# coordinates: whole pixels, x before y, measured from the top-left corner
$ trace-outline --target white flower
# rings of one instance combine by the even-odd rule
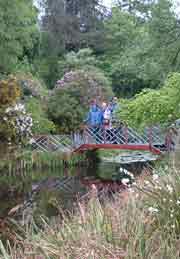
[[[173,201],[171,198],[170,200],[171,204]]]
[[[134,179],[134,175],[126,170],[124,173],[131,177],[133,179]]]
[[[174,215],[173,214],[172,212],[170,215],[170,216],[172,219]]]
[[[170,228],[173,228],[174,230],[175,226],[174,224],[170,226],[172,227]]]
[[[153,207],[149,207],[148,210],[150,213],[157,213],[158,211],[158,209]]]
[[[167,184],[167,186],[166,186],[169,193],[171,194],[173,191],[173,189],[171,185]]]
[[[162,187],[157,185],[155,185],[154,189],[155,187],[155,190],[162,190]]]
[[[166,202],[168,200],[165,198],[163,198],[163,202]]]
[[[11,108],[9,106],[5,111],[5,113],[9,113],[11,110]]]
[[[121,180],[122,184],[127,185],[129,183],[129,179],[128,178],[124,178]]]
[[[138,183],[134,182],[133,181],[132,186],[137,186],[137,184]]]
[[[177,200],[176,204],[179,205],[180,205],[180,200]]]
[[[145,185],[151,185],[149,181],[146,180],[144,181]]]
[[[6,121],[7,121],[7,117],[3,117],[3,120]]]
[[[155,181],[160,177],[156,174],[153,175],[153,180]]]
[[[35,143],[35,141],[32,137],[29,141],[29,144],[31,144]]]

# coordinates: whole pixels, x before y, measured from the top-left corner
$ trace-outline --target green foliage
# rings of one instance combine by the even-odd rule
[[[101,62],[101,66],[108,74],[111,78],[114,92],[121,97],[131,97],[145,88],[156,88],[163,83],[169,72],[174,71],[179,71],[179,52],[178,37],[180,28],[177,16],[174,14],[172,7],[172,2],[168,0],[150,1],[130,1],[120,1],[121,5],[121,8],[117,7],[112,10],[112,17],[105,22],[106,38],[104,55],[100,58]]]
[[[112,80],[113,89],[117,96],[130,97],[141,90],[142,88],[154,86],[155,82],[160,79],[151,74],[156,72],[156,65],[154,61],[149,58],[149,53],[151,49],[151,41],[149,37],[147,25],[143,23],[139,23],[138,18],[133,15],[123,11],[117,8],[114,8],[112,14],[112,18],[107,21],[105,25],[106,31],[106,47],[104,56],[101,60],[101,65],[108,73]]]
[[[10,1],[12,0],[3,1],[5,0],[0,0],[0,19],[1,23],[0,36],[1,41],[0,50],[1,63],[0,66],[0,73],[7,73],[12,72],[15,68],[17,63],[22,59],[25,54],[32,60],[33,54],[33,49],[38,40],[37,17],[37,11],[33,5],[33,1],[29,0],[24,0],[20,1],[18,0]]]
[[[33,124],[32,129],[33,134],[46,134],[51,133],[55,131],[55,127],[54,123],[50,120],[48,119],[46,111],[46,108],[42,101],[39,100],[35,98],[30,98],[26,104],[26,106],[28,113],[30,113],[33,120]]]
[[[61,60],[58,62],[59,66],[59,73],[63,75],[65,73],[68,71],[76,70],[79,69],[88,70],[90,66],[91,67],[95,67],[97,64],[97,60],[93,53],[92,49],[88,48],[83,48],[85,49],[80,49],[77,53],[73,51],[70,52],[65,55],[64,60]]]
[[[154,5],[151,13],[152,17],[149,23],[149,29],[150,35],[153,40],[153,51],[152,56],[159,58],[159,63],[163,70],[166,75],[170,71],[179,71],[180,64],[179,49],[179,36],[180,26],[178,18],[174,12],[173,2],[168,0],[159,0]]]
[[[59,68],[58,70],[59,64],[58,66],[59,57],[54,55],[48,56],[48,57],[44,54],[45,55],[41,54],[43,55],[39,57],[34,60],[34,67],[38,74],[40,78],[42,78],[46,84],[48,89],[50,89],[54,88],[55,83],[57,80],[59,76]]]
[[[172,122],[180,117],[180,73],[175,73],[171,75],[166,81],[163,87],[158,90],[145,90],[139,94],[135,96],[135,98],[131,100],[125,102],[119,114],[120,118],[132,125],[138,127],[142,127],[155,124]]]
[[[65,90],[57,89],[51,97],[50,97],[48,105],[48,109],[49,117],[53,120],[57,127],[58,132],[70,133],[78,128],[82,122],[84,118],[85,114],[84,108],[80,102],[79,93],[76,89]]]

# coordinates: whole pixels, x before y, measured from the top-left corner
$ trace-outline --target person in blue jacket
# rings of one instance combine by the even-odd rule
[[[94,127],[100,127],[102,125],[103,121],[103,113],[101,109],[100,109],[96,103],[93,103],[90,108],[89,112],[85,121],[89,126]]]

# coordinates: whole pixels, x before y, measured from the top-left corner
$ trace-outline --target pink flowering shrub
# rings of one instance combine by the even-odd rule
[[[65,90],[70,89],[79,90],[79,92],[82,104],[87,105],[92,99],[96,99],[100,101],[104,100],[108,100],[111,95],[112,97],[112,91],[110,87],[110,83],[106,77],[104,76],[102,72],[97,69],[93,68],[92,70],[92,67],[89,71],[81,69],[80,70],[72,71],[65,73],[65,74],[61,80],[58,80],[55,88],[58,89]]]

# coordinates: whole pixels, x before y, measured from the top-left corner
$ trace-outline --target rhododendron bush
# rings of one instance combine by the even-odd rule
[[[58,80],[55,88],[50,96],[48,106],[49,116],[57,126],[58,132],[69,133],[75,130],[79,129],[82,124],[88,110],[90,102],[95,99],[101,103],[103,101],[108,101],[113,94],[111,89],[109,80],[107,79],[101,71],[94,67],[89,67],[89,70],[83,69],[76,70],[65,73],[62,79]]]
[[[81,100],[81,103],[87,106],[88,105],[90,100],[94,99],[94,98],[100,101],[104,100],[108,100],[111,95],[112,97],[112,91],[110,87],[110,83],[108,80],[101,71],[95,68],[90,68],[89,71],[83,69],[74,71],[70,71],[66,73],[65,74],[62,79],[57,81],[56,89],[66,90],[71,89],[69,90],[74,89],[74,90],[79,91],[79,95]]]

